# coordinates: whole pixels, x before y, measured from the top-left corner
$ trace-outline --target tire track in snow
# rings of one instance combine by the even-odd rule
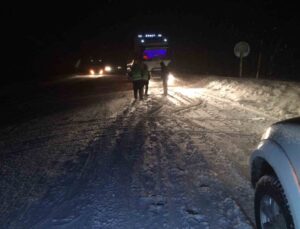
[[[24,227],[32,225],[39,227],[42,225],[50,225],[54,222],[55,226],[60,223],[60,220],[54,220],[55,216],[60,212],[61,214],[61,209],[64,209],[66,205],[68,205],[70,200],[71,200],[81,192],[85,185],[92,180],[97,175],[93,173],[97,166],[96,158],[97,156],[99,144],[95,144],[96,139],[93,139],[83,151],[85,151],[89,154],[76,166],[75,175],[73,173],[73,179],[66,184],[58,188],[54,187],[53,191],[49,190],[48,193],[60,191],[61,193],[58,195],[53,193],[49,196],[53,195],[54,199],[47,203],[48,206],[43,210],[40,209],[43,208],[43,202],[39,205],[32,207],[29,212],[26,212],[26,216],[24,215],[20,217],[21,222],[23,218],[28,218],[26,224],[23,222]],[[112,128],[108,128],[108,132],[111,132],[106,136],[109,138],[116,135],[120,123],[123,116],[130,112],[130,110],[134,104],[130,104],[112,123]],[[69,220],[62,219],[61,223],[64,224],[68,223],[73,220],[74,220],[72,215]],[[81,204],[79,203],[75,203],[75,207]],[[65,177],[60,182],[64,183]],[[39,217],[34,218],[37,214]],[[51,218],[53,218],[53,222],[51,222]],[[103,137],[102,134],[101,132],[100,136]],[[47,201],[47,197],[45,197]],[[78,209],[75,211],[79,211]]]
[[[209,163],[210,166],[217,175],[218,178],[224,183],[224,187],[226,190],[235,201],[236,203],[254,227],[253,204],[253,192],[249,181],[245,181],[245,177],[241,173],[228,158],[224,155],[224,151],[218,147],[216,143],[209,135],[209,131],[201,131],[201,137],[197,136],[197,138],[194,144],[203,147],[204,144],[208,149],[202,152],[205,158]],[[190,122],[193,127],[197,126],[194,122]],[[187,120],[183,120],[184,124],[189,122]],[[188,130],[187,133],[191,133]]]
[[[53,206],[49,215],[34,224],[38,227],[57,227],[72,228],[79,225],[83,228],[93,227],[104,228],[118,227],[129,228],[138,228],[152,226],[172,228],[180,226],[187,228],[207,228],[222,222],[219,218],[208,217],[210,214],[225,220],[224,228],[232,228],[237,225],[232,216],[242,219],[238,210],[226,216],[226,210],[231,211],[235,208],[234,201],[231,201],[232,195],[228,195],[227,184],[220,182],[214,174],[224,167],[215,168],[214,160],[218,149],[210,150],[214,145],[207,144],[210,140],[205,133],[201,133],[202,138],[201,145],[194,144],[191,132],[188,131],[191,126],[195,127],[195,123],[190,123],[181,117],[190,111],[196,111],[206,104],[202,102],[194,105],[194,99],[183,99],[177,94],[170,99],[162,99],[152,96],[148,100],[130,105],[112,121],[106,130],[99,133],[98,138],[91,141],[85,150],[89,155],[81,161],[80,171],[67,189]],[[179,100],[181,105],[188,106],[178,113],[174,113],[178,105]],[[144,165],[146,156],[151,156],[150,165]],[[137,145],[133,139],[141,137],[142,143]],[[223,158],[218,163],[224,163]],[[151,139],[150,143],[144,143]],[[209,115],[214,116],[212,111]],[[225,197],[228,201],[224,202]],[[160,115],[165,113],[169,115]]]
[[[185,131],[182,131],[187,137],[186,136],[187,141],[191,141],[191,138],[188,136],[190,136],[189,132]],[[210,162],[211,163],[208,163],[214,172],[215,170],[213,163],[212,165],[211,162],[213,160],[210,160],[215,158],[208,158]],[[202,145],[202,148],[207,149],[204,151],[208,151],[207,147],[206,140],[205,140]],[[183,120],[179,118],[179,116],[175,115],[177,116],[172,116],[172,118],[178,120]],[[184,120],[183,122],[184,126],[189,123],[188,120]],[[181,129],[187,129],[181,126],[181,128],[179,129],[183,130]],[[173,126],[178,126],[178,122],[175,122],[177,123],[177,124]],[[240,203],[236,200],[235,200],[237,204]],[[243,212],[243,210],[240,205],[240,208]],[[228,192],[228,190],[225,191],[232,194],[231,192]],[[249,222],[251,222],[251,221],[248,217]],[[218,171],[222,171],[224,170],[220,170]],[[172,135],[171,133],[170,136]],[[205,158],[207,159],[206,156]],[[226,187],[225,189],[227,189]]]
[[[198,227],[203,223],[203,228],[206,228],[207,224],[205,217],[200,214],[195,208],[186,207],[187,204],[183,201],[183,196],[187,197],[189,199],[195,199],[199,192],[194,192],[191,198],[192,194],[188,194],[186,190],[190,190],[190,188],[195,177],[189,179],[185,176],[188,181],[184,186],[182,186],[184,182],[179,182],[182,184],[178,184],[179,178],[178,177],[178,170],[174,175],[174,169],[179,169],[175,166],[178,162],[178,158],[176,159],[175,154],[176,151],[181,152],[184,150],[178,148],[178,143],[176,143],[170,139],[170,136],[173,136],[172,129],[178,126],[176,120],[169,118],[162,122],[157,120],[156,123],[160,124],[162,131],[155,130],[155,134],[156,134],[163,144],[159,143],[158,151],[160,152],[161,156],[158,157],[158,161],[164,161],[164,169],[159,173],[163,173],[164,183],[163,187],[165,187],[164,191],[167,195],[167,201],[166,205],[170,206],[168,211],[169,219],[168,225],[172,225],[172,221],[174,222],[173,225],[182,225],[177,220],[185,222],[187,221],[186,215],[193,215],[198,219],[197,223]],[[185,195],[182,195],[176,198],[179,193],[186,193]],[[192,175],[195,170],[191,170],[188,174]],[[185,141],[189,139],[188,135],[187,133]],[[200,189],[206,188],[204,184]],[[190,220],[186,225],[191,225]],[[190,162],[195,164],[195,161],[191,160]],[[178,189],[180,189],[185,190],[180,192]],[[195,186],[194,185],[195,189],[200,187]],[[176,188],[176,185],[180,187]],[[201,169],[200,173],[203,172]],[[161,168],[161,164],[159,168]],[[175,186],[172,184],[176,184]],[[187,187],[189,188],[182,188]]]
[[[206,127],[208,123],[206,122],[210,119],[209,124],[214,124],[219,119],[218,114],[222,113],[222,110],[220,106],[215,106],[216,104],[212,104],[213,100],[209,100],[209,106],[214,108],[213,109],[206,107],[204,112],[208,112],[212,118],[202,120],[204,125],[202,125],[195,121],[195,119],[187,119],[182,116],[176,115],[179,120],[181,120],[185,130],[189,133],[193,135],[193,130],[198,127],[202,129],[201,133],[200,138],[196,138],[199,145],[199,141],[208,146],[209,146],[213,153],[210,152],[205,154],[205,156],[210,163],[214,163],[211,166],[215,165],[218,176],[223,181],[229,185],[228,192],[235,198],[236,202],[241,208],[250,221],[254,226],[253,205],[253,192],[249,183],[249,182],[244,183],[245,177],[237,174],[242,173],[233,164],[224,154],[223,150],[218,147],[219,142],[216,142],[214,138],[211,137],[212,132]],[[224,125],[232,129],[232,120],[224,119],[223,117]],[[250,111],[247,109],[242,109],[245,107],[234,106],[235,108],[243,110],[243,115],[245,118],[245,110]],[[222,132],[225,139],[230,139],[230,133]],[[184,115],[185,114],[192,111],[191,108],[183,111]],[[217,171],[228,171],[226,172],[233,175],[228,176],[221,172]],[[254,118],[249,118],[249,113],[248,117],[243,119],[250,122]],[[239,183],[239,191],[234,187]],[[220,125],[216,125],[213,129],[220,128]],[[217,102],[225,102],[221,100],[217,100]],[[202,108],[197,106],[196,109],[200,109]],[[256,112],[252,112],[256,115],[259,114]],[[206,139],[202,142],[201,138]],[[252,135],[244,135],[249,137]],[[219,134],[216,131],[215,134]],[[239,133],[238,136],[242,136]],[[232,179],[233,176],[236,179]],[[239,193],[242,191],[242,195]],[[180,95],[183,97],[185,95]],[[195,107],[190,107],[193,109]],[[238,180],[239,182],[235,182]]]
[[[114,180],[119,180],[123,184],[122,187],[127,187],[130,179],[126,179],[124,176],[119,177],[120,174],[130,174],[130,170],[128,171],[132,166],[131,164],[128,164],[128,159],[131,163],[136,159],[132,158],[126,159],[126,155],[120,154],[120,146],[129,143],[130,145],[130,140],[132,136],[128,135],[128,131],[123,131],[120,127],[125,125],[123,124],[128,122],[128,127],[125,129],[132,128],[136,128],[138,136],[139,131],[145,129],[139,126],[141,121],[135,120],[134,113],[139,113],[139,109],[136,105],[136,107],[129,107],[120,117],[115,123],[115,127],[114,125],[110,127],[98,144],[98,145],[103,146],[102,150],[106,151],[103,156],[98,154],[96,159],[94,160],[98,162],[97,168],[92,164],[90,162],[88,167],[94,168],[96,174],[110,174],[109,170],[113,169],[113,174],[107,177],[100,179],[95,176],[95,180],[91,181],[91,186],[94,187],[93,183],[97,182],[97,187],[102,189],[102,193],[98,194],[103,196],[103,192],[108,194],[112,192],[116,195],[120,189],[118,182],[114,181],[113,184],[108,184]],[[112,207],[117,203],[109,201],[112,205],[110,208],[107,204],[103,207],[108,210],[111,209],[120,209]],[[123,222],[125,216],[121,214],[120,219],[115,221],[114,224]],[[104,201],[97,201],[100,207],[104,203],[102,202],[108,201],[109,196],[105,196],[108,197],[102,200]],[[93,177],[91,172],[86,172],[90,181],[92,176]],[[131,152],[131,147],[125,149],[125,154]],[[123,189],[123,195],[128,195],[128,189],[125,193]],[[125,162],[125,167],[121,164]],[[127,139],[129,142],[123,142]],[[103,215],[110,214],[108,212]],[[105,223],[105,219],[101,218]],[[130,157],[135,156],[129,155]],[[119,170],[124,170],[123,172]],[[116,134],[109,133],[111,132]],[[98,163],[101,161],[101,164]],[[123,125],[119,125],[122,123]],[[125,206],[126,204],[122,205]]]

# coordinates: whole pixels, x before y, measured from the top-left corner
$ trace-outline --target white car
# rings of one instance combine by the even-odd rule
[[[251,156],[250,162],[251,168],[251,176],[252,184],[255,189],[255,216],[258,229],[276,228],[289,229],[300,229],[300,117],[279,122],[274,124],[266,130],[262,138],[260,143]]]

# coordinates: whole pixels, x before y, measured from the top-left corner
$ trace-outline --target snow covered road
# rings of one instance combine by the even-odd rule
[[[99,95],[98,102],[70,111],[59,112],[23,123],[16,128],[7,127],[1,131],[1,191],[0,224],[7,228],[235,228],[253,228],[253,191],[250,187],[248,161],[250,153],[256,145],[264,129],[276,119],[247,107],[222,98],[212,90],[199,87],[176,85],[170,88],[169,97],[163,97],[160,82],[153,82],[150,89],[150,96],[143,101],[134,101],[129,91]]]

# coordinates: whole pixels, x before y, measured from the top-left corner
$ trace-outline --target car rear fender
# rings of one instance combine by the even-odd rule
[[[256,171],[262,168],[261,163],[267,163],[271,167],[275,174],[278,178],[283,188],[294,220],[295,228],[300,229],[300,187],[298,179],[296,174],[286,154],[279,144],[273,141],[269,140],[263,140],[258,147],[253,153],[250,159],[251,171],[251,176],[260,176],[254,179],[253,180],[253,186],[261,176],[265,175],[264,172]]]

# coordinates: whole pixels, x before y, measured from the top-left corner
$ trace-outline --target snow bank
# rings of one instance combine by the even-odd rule
[[[209,89],[213,91],[223,98],[229,99],[245,106],[251,107],[259,111],[277,118],[283,119],[300,116],[300,83],[292,82],[247,79],[213,77],[209,77],[203,80],[206,82],[205,88]]]

